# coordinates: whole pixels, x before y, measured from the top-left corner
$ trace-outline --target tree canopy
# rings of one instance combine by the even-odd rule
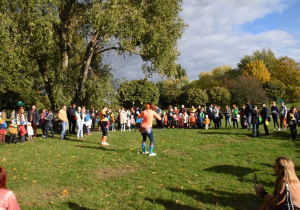
[[[131,106],[134,101],[137,105],[141,102],[152,102],[155,104],[157,104],[159,100],[159,94],[160,96],[159,90],[156,85],[152,82],[146,79],[142,80],[138,80],[126,81],[120,85],[119,90],[118,88],[118,93],[117,97],[121,106],[126,107],[131,107]]]
[[[171,76],[176,74],[176,60],[178,55],[177,42],[183,32],[185,25],[179,16],[182,0],[167,0],[163,1],[155,0],[67,0],[63,1],[57,0],[29,0],[27,1],[1,1],[0,6],[1,23],[0,30],[1,39],[0,44],[0,57],[1,72],[12,72],[18,75],[9,76],[3,73],[1,81],[5,82],[2,92],[9,91],[6,87],[14,81],[18,86],[24,85],[16,83],[23,78],[17,72],[23,70],[25,79],[30,76],[31,80],[27,85],[31,87],[35,85],[46,93],[53,109],[57,108],[64,103],[74,101],[81,104],[87,95],[87,86],[91,92],[90,75],[98,74],[100,70],[104,76],[108,69],[99,69],[104,52],[112,51],[121,56],[127,56],[133,54],[140,55],[144,62],[143,66],[144,72],[148,75],[155,72],[164,75]],[[110,76],[101,78],[110,82]],[[97,86],[93,91],[99,90]]]

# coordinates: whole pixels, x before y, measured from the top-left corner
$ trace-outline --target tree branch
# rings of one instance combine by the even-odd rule
[[[97,51],[98,52],[94,54],[97,55],[105,52],[111,50],[117,50],[126,51],[133,54],[140,55],[145,55],[144,53],[140,53],[127,49],[120,47],[111,47],[107,48]]]

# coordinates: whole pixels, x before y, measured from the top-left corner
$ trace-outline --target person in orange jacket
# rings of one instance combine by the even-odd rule
[[[15,121],[14,118],[12,121],[11,119],[11,124],[9,126],[10,137],[9,140],[9,144],[13,143],[12,142],[16,144],[17,143],[17,139],[18,129],[17,131],[18,126]]]
[[[208,129],[210,123],[210,119],[209,119],[208,115],[206,115],[204,120],[205,128],[206,129]]]
[[[190,119],[189,117],[190,124],[190,128],[194,128],[196,123],[196,119],[194,114],[192,113],[190,113]]]

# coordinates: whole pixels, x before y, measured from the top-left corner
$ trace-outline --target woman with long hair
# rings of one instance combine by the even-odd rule
[[[143,118],[143,123],[142,121],[140,131],[141,133],[143,138],[142,142],[142,146],[143,154],[149,154],[149,156],[155,156],[156,154],[157,153],[153,153],[154,141],[153,133],[152,129],[152,125],[154,117],[158,119],[159,120],[161,120],[161,118],[155,111],[155,107],[153,103],[152,102],[150,103],[146,103],[145,105],[145,109],[138,117],[138,119]],[[148,152],[145,150],[147,135],[150,140],[150,151]]]
[[[299,209],[300,205],[300,182],[295,172],[295,167],[293,161],[288,158],[284,157],[280,157],[275,160],[274,166],[274,170],[276,177],[276,187],[273,195],[267,193],[261,184],[260,184],[256,190],[257,196],[263,198],[265,202],[261,209],[265,210],[266,209],[279,210],[286,209],[290,209],[288,205],[287,198],[287,186],[290,191],[290,195],[295,209]]]
[[[13,192],[7,189],[6,190],[7,174],[4,168],[0,167],[0,209],[15,210],[19,210],[20,208],[17,200],[16,197]]]

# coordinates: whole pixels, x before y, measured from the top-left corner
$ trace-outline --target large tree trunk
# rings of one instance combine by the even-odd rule
[[[81,69],[81,76],[79,79],[78,83],[78,87],[74,100],[77,104],[81,104],[83,99],[84,87],[87,77],[89,68],[94,54],[95,48],[99,34],[97,33],[95,33],[91,38],[91,40],[87,47],[86,53],[85,56]]]
[[[49,98],[51,106],[51,108],[54,112],[55,108],[55,100],[53,94],[52,86],[51,84],[51,80],[47,77],[46,72],[46,61],[41,59],[36,59],[37,63],[39,67],[39,72],[41,73],[44,83],[48,98]]]

